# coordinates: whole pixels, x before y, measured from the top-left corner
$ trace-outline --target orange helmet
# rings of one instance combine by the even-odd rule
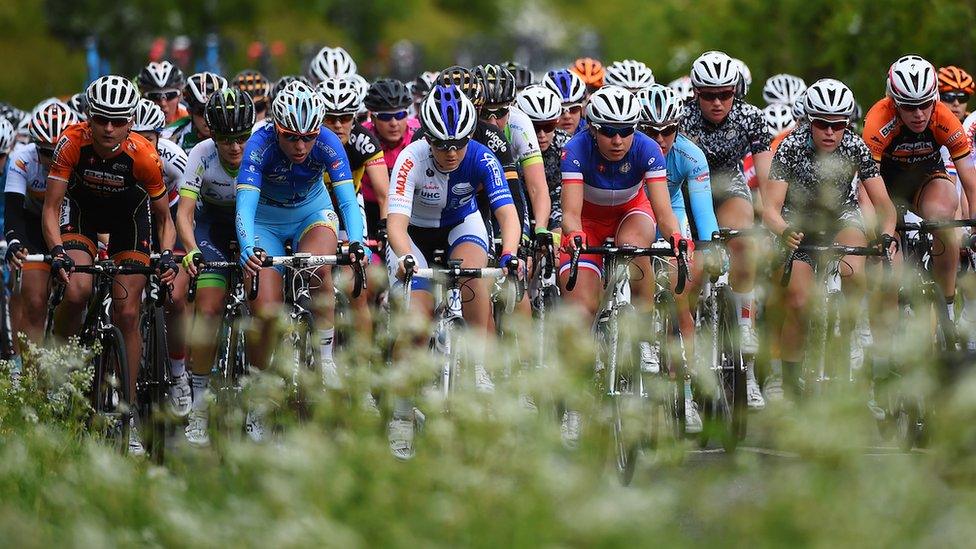
[[[971,95],[974,91],[974,82],[972,76],[964,70],[954,66],[946,66],[938,69],[938,75],[939,93],[958,91]]]
[[[571,71],[579,75],[586,85],[590,87],[602,87],[603,83],[605,71],[602,63],[598,60],[587,57],[577,59],[569,69]]]

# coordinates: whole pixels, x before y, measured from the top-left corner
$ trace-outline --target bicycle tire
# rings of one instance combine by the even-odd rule
[[[217,353],[212,371],[213,389],[216,400],[210,428],[217,441],[221,441],[224,437],[236,437],[244,432],[244,413],[241,404],[242,382],[246,369],[246,359],[243,330],[235,323],[236,314],[224,314],[218,334]]]
[[[716,383],[714,392],[706,399],[702,407],[703,429],[700,438],[701,445],[705,446],[711,438],[718,438],[727,453],[734,452],[740,439],[745,434],[747,417],[747,404],[745,398],[745,367],[739,345],[739,331],[735,304],[729,286],[724,286],[719,289],[714,304],[718,321],[717,330],[717,363],[711,365]]]
[[[90,402],[92,413],[88,427],[95,437],[106,442],[119,453],[125,455],[128,450],[128,440],[132,410],[132,401],[129,386],[129,377],[124,340],[120,330],[116,326],[112,326],[98,335],[101,346],[101,353],[94,358],[94,368],[92,386],[90,390]]]
[[[659,316],[660,333],[658,333],[662,375],[668,376],[668,382],[671,390],[667,392],[665,406],[668,414],[665,418],[670,426],[671,435],[677,440],[683,439],[686,426],[686,406],[684,386],[688,375],[688,369],[683,347],[679,326],[676,302],[673,294],[669,290],[660,292],[655,297],[655,314]]]
[[[13,358],[16,354],[16,347],[15,343],[16,337],[12,329],[10,309],[11,296],[7,281],[8,275],[7,267],[4,267],[4,277],[3,285],[0,289],[0,359],[9,360]]]
[[[140,418],[144,427],[142,432],[147,452],[155,463],[162,464],[165,456],[165,447],[166,435],[169,425],[165,409],[168,399],[170,380],[168,365],[168,351],[165,327],[165,314],[163,308],[154,306],[149,318],[149,324],[144,344],[144,359],[137,384]]]
[[[606,390],[604,394],[608,401],[610,446],[615,471],[621,485],[626,486],[632,482],[636,469],[640,449],[645,446],[649,438],[647,421],[649,416],[644,398],[640,391],[641,375],[640,342],[632,328],[641,325],[633,306],[625,305],[618,309],[615,317],[611,318],[599,332],[602,337],[608,338],[604,344],[611,353],[605,362]],[[615,393],[610,393],[610,387],[615,388]]]

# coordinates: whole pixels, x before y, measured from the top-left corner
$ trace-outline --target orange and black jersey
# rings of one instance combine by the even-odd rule
[[[901,119],[893,100],[886,97],[875,104],[866,115],[863,133],[863,137],[875,161],[880,162],[882,176],[887,180],[906,172],[924,171],[928,172],[945,170],[940,151],[941,147],[945,146],[954,162],[970,154],[971,146],[958,119],[945,105],[937,100],[928,126],[920,133],[912,132]]]
[[[49,177],[67,182],[69,195],[78,200],[106,203],[106,212],[110,214],[112,203],[118,200],[127,204],[134,199],[147,197],[153,200],[166,197],[166,188],[163,179],[162,165],[155,147],[147,140],[133,131],[111,156],[103,158],[94,150],[92,132],[88,122],[83,122],[69,127],[63,134],[57,145]]]
[[[379,141],[374,134],[356,121],[350,132],[349,139],[343,146],[349,161],[349,166],[352,172],[355,191],[359,194],[365,169],[370,166],[382,166],[386,168],[383,151]],[[330,177],[327,170],[322,177],[330,190],[332,186]]]

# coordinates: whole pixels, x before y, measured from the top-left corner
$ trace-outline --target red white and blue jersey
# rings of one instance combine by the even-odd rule
[[[579,132],[563,147],[561,167],[563,185],[580,184],[584,185],[584,206],[613,207],[628,203],[644,191],[644,185],[655,183],[667,184],[666,161],[658,144],[642,133],[636,132],[630,149],[620,161],[609,161],[601,155],[594,139],[589,132]]]

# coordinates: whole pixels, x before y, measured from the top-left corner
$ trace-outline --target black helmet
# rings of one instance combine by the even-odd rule
[[[296,75],[286,75],[279,78],[274,84],[271,89],[269,100],[273,103],[274,99],[281,90],[282,90],[289,84],[296,81],[300,81],[306,84],[310,87],[313,87],[310,81],[304,76]]]
[[[180,90],[185,84],[184,74],[179,68],[168,61],[164,61],[158,62],[152,62],[143,68],[137,77],[137,84],[141,93],[145,93],[148,91],[171,89]]]
[[[480,66],[475,69],[475,73],[482,82],[486,104],[498,104],[509,103],[514,101],[516,93],[515,86],[515,77],[506,69],[498,65],[489,64]]]
[[[369,86],[364,102],[365,107],[369,111],[374,112],[395,111],[405,109],[412,104],[412,97],[405,84],[401,81],[394,79],[386,78],[377,80]]]
[[[221,76],[213,72],[203,71],[190,76],[187,80],[183,90],[183,99],[191,110],[205,107],[209,99],[214,93],[228,87],[228,82]]]
[[[528,67],[513,61],[509,61],[503,65],[515,78],[515,86],[517,91],[520,91],[533,83],[534,76],[532,72]]]
[[[248,94],[236,88],[226,88],[212,94],[206,105],[205,114],[205,119],[213,134],[223,136],[249,133],[256,121],[254,103]]]
[[[232,79],[231,86],[249,94],[256,105],[267,102],[270,94],[271,84],[263,74],[255,70],[247,69],[240,72]]]
[[[482,81],[473,71],[465,67],[455,65],[442,70],[438,75],[436,83],[440,85],[456,85],[472,102],[476,108],[480,108],[485,102]]]

